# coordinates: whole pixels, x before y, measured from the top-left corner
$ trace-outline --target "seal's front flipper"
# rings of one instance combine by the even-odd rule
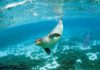
[[[57,33],[52,33],[54,34],[49,35],[49,38],[57,37],[61,36],[61,35]]]
[[[49,54],[51,53],[50,49],[48,48],[44,48],[45,52]]]

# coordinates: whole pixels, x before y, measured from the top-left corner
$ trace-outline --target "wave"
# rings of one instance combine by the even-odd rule
[[[30,0],[23,0],[23,1],[11,3],[5,6],[4,9],[8,9],[16,7],[24,4]]]

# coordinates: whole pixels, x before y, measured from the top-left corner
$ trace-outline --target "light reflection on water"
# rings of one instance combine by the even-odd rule
[[[41,0],[43,1],[28,0],[16,1],[18,0],[14,1],[10,1],[11,0],[7,1],[1,1],[0,6],[1,6],[0,11],[1,15],[0,13],[0,22],[1,20],[0,28],[5,28],[10,26],[14,26],[28,23],[35,22],[43,20],[52,19],[56,16],[61,16],[61,15],[65,17],[77,17],[84,16],[86,17],[91,16],[95,17],[93,16],[100,16],[99,11],[100,13],[100,0],[75,0],[77,1],[71,0],[54,0],[56,1],[50,0],[45,0],[47,1]]]

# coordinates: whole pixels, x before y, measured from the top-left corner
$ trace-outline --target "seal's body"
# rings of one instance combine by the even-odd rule
[[[62,35],[63,31],[63,25],[62,20],[59,20],[59,21],[55,28],[47,35],[42,38],[36,40],[35,43],[41,47],[49,54],[50,54],[51,50],[50,52],[50,48],[56,44]]]

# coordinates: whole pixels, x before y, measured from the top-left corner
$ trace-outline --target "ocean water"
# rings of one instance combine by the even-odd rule
[[[0,0],[0,70],[100,70],[100,0]],[[63,34],[61,38],[57,43],[56,45],[51,48],[52,52],[49,56],[40,46],[35,45],[35,40],[48,34],[57,24],[60,16],[62,16],[63,26],[64,24],[64,29]]]

